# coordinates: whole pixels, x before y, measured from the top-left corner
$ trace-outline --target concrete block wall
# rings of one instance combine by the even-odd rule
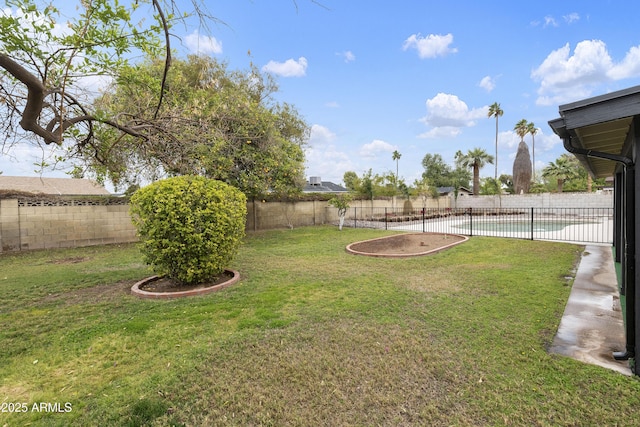
[[[272,202],[263,202],[258,200],[247,202],[247,216],[246,231],[252,231],[318,225],[338,222],[337,209],[329,205],[327,201]],[[359,213],[370,209],[395,208],[399,210],[404,209],[406,199],[398,197],[395,201],[391,199],[359,200],[350,201],[350,214],[355,207]],[[425,204],[427,208],[450,208],[450,200],[447,196],[442,198],[423,200],[419,198],[410,199],[413,209],[421,209]]]
[[[321,225],[327,223],[326,212],[326,208],[329,202],[323,201],[281,202],[264,202],[258,201],[247,202],[247,215],[246,230],[251,231],[317,225]]]
[[[20,238],[20,219],[19,208],[17,199],[9,199],[1,200],[0,198],[0,252],[5,251],[12,251],[19,250],[21,245]]]
[[[67,247],[78,247],[104,244],[133,242],[138,240],[135,229],[130,219],[128,204],[103,204],[99,201],[88,202],[80,200],[62,199],[33,200],[29,199],[1,199],[0,204],[0,252]],[[338,222],[337,210],[326,201],[270,202],[255,201],[247,203],[247,213],[246,231],[253,231],[319,225]],[[350,206],[361,212],[369,208],[390,208],[403,209],[405,201],[402,197],[395,200],[390,199],[372,200],[353,200]],[[425,203],[428,208],[449,208],[449,197],[435,199],[411,199],[412,207],[419,210]]]
[[[103,244],[132,242],[137,240],[136,232],[129,215],[127,204],[102,204],[94,202],[76,202],[68,200],[54,201],[44,201],[5,199],[0,201],[0,251],[8,251],[87,246]]]
[[[596,193],[550,193],[515,195],[489,196],[468,196],[456,199],[455,206],[459,208],[512,208],[516,209],[537,208],[613,208],[613,196],[612,192],[600,192]]]
[[[137,241],[136,232],[129,215],[129,207],[124,200],[120,204],[68,200],[52,201],[39,201],[15,199],[0,199],[0,252],[65,247],[75,247],[115,243],[125,243]],[[417,198],[411,200],[412,209],[431,208],[514,208],[518,209],[535,208],[613,208],[613,197],[611,193],[564,193],[558,194],[505,195],[500,198],[496,196],[460,196],[456,202],[447,197],[424,200]],[[337,210],[326,201],[272,202],[247,202],[247,215],[246,230],[251,231],[338,223]],[[404,209],[405,201],[402,197],[395,200],[357,200],[350,203],[352,213],[354,208],[361,212],[369,208],[389,208]]]

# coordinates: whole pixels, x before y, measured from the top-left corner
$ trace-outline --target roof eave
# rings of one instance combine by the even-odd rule
[[[627,129],[632,120],[624,119],[640,116],[640,85],[631,88],[559,106],[559,112],[561,117],[548,122],[553,131],[562,139],[566,150],[575,155],[593,177],[602,177],[610,175],[615,169],[615,162],[626,164],[630,164],[631,160],[622,155],[626,138],[619,137],[608,139],[606,146],[602,146],[602,139],[595,143],[592,137],[587,136],[590,132],[594,135],[594,128],[604,128],[608,131],[612,129],[618,131]]]

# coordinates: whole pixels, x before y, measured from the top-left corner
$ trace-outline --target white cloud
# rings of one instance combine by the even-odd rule
[[[621,64],[616,69],[606,48],[605,43],[599,40],[586,40],[578,43],[572,56],[569,44],[550,53],[540,66],[532,71],[531,76],[534,81],[540,81],[537,104],[542,105],[549,105],[579,99],[590,95],[591,90],[594,85],[608,80],[617,73],[622,76],[624,70],[629,71],[640,64],[640,55],[634,59],[632,51],[627,56],[629,62]]]
[[[357,169],[353,163],[349,155],[336,147],[333,143],[337,137],[336,134],[326,127],[315,123],[311,128],[311,132],[309,144],[305,150],[305,156],[307,172],[311,176],[321,176],[323,180],[328,180],[337,183],[341,182],[345,171]]]
[[[335,183],[342,182],[345,171],[357,170],[357,166],[352,161],[350,156],[333,145],[328,146],[316,148],[316,147],[307,148],[305,151],[306,169],[309,176],[319,176],[324,180],[331,181]]]
[[[344,58],[344,62],[348,63],[351,62],[355,61],[356,58],[352,51],[349,50],[347,51],[342,52],[335,54]]]
[[[543,28],[545,28],[549,26],[557,27],[558,25],[558,24],[554,17],[550,16],[545,16],[544,19],[544,23]]]
[[[552,105],[564,103],[591,96],[593,89],[600,84],[640,76],[640,46],[634,46],[629,49],[622,61],[615,63],[608,52],[606,44],[600,40],[584,40],[577,44],[572,55],[569,43],[551,52],[538,68],[533,70],[531,74],[532,80],[540,82],[536,104],[541,105]]]
[[[330,143],[335,140],[336,136],[332,131],[325,127],[317,124],[313,124],[311,128],[309,140],[309,144],[313,146],[319,146],[326,145]]]
[[[448,126],[439,127],[433,128],[428,131],[418,135],[419,138],[426,139],[451,139],[456,137],[462,133],[460,129],[461,128]]]
[[[331,101],[326,103],[325,102],[325,106],[329,108],[340,108],[340,104],[336,101]]]
[[[427,115],[420,120],[428,126],[436,128],[458,128],[475,126],[477,119],[486,117],[488,107],[469,109],[466,103],[461,100],[455,95],[439,93],[434,98],[426,100]],[[435,130],[430,134],[445,134],[451,136],[455,136],[460,133],[452,130]]]
[[[531,26],[537,27],[542,24],[542,28],[553,27],[559,27],[560,25],[557,19],[554,16],[548,15],[543,18],[543,22],[536,20],[531,22]],[[570,25],[580,20],[580,16],[577,12],[573,12],[566,15],[563,15],[562,18],[564,22]]]
[[[431,34],[423,38],[420,34],[413,34],[404,41],[403,46],[403,50],[407,50],[414,47],[418,52],[420,59],[433,58],[440,56],[444,56],[451,53],[456,53],[457,49],[450,46],[453,41],[453,35],[449,33],[450,34],[442,35]]]
[[[284,62],[269,61],[266,65],[262,67],[262,71],[268,72],[284,77],[301,77],[306,75],[306,71],[308,63],[306,57],[300,57],[297,61],[293,59],[289,59]]]
[[[533,73],[534,77],[540,76],[544,77],[543,83],[558,86],[566,86],[571,85],[578,80],[582,81],[586,80],[600,81],[606,76],[607,70],[612,67],[612,61],[607,51],[605,43],[599,40],[585,40],[577,44],[573,55],[569,56],[570,52],[570,48],[568,43],[563,47],[551,53]]]
[[[571,24],[580,20],[580,18],[579,14],[574,12],[564,16],[563,15],[563,19],[569,24]]]
[[[193,53],[212,54],[221,54],[223,50],[222,47],[222,43],[218,41],[215,37],[207,36],[200,35],[197,30],[184,37],[185,44],[189,51]]]
[[[535,135],[535,144],[536,154],[539,150],[542,151],[550,151],[554,149],[558,145],[562,144],[562,140],[554,133],[545,134],[545,133],[541,131]]]
[[[630,48],[622,62],[613,66],[608,72],[608,77],[614,80],[618,80],[632,77],[636,77],[640,75],[640,46],[635,46]]]
[[[371,143],[365,144],[361,147],[359,152],[360,156],[370,158],[376,157],[378,153],[388,152],[392,152],[398,148],[382,140],[373,140]]]
[[[494,90],[496,85],[494,79],[490,76],[486,76],[481,79],[481,80],[479,84],[480,87],[484,89],[488,92],[490,92]]]

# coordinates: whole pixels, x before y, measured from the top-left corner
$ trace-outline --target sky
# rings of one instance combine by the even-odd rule
[[[426,154],[438,154],[453,167],[455,152],[481,148],[496,156],[495,118],[488,118],[488,107],[496,101],[504,112],[498,121],[497,174],[511,174],[519,138],[512,129],[521,118],[535,124],[535,169],[540,170],[564,153],[561,140],[552,132],[547,121],[557,118],[560,105],[640,84],[640,35],[634,13],[636,1],[545,1],[528,2],[426,1],[377,2],[356,0],[222,0],[206,2],[210,13],[220,21],[206,27],[180,26],[173,29],[177,39],[172,42],[180,55],[199,53],[227,62],[230,69],[248,69],[251,63],[274,76],[279,86],[275,101],[292,104],[312,129],[306,149],[305,175],[340,184],[346,171],[384,173],[397,171],[391,154],[396,150],[402,155],[397,165],[400,177],[411,185],[423,172],[422,160]],[[0,157],[0,170],[6,175],[34,175],[34,165],[43,153],[24,146],[21,153]],[[480,177],[494,177],[495,165],[484,166]],[[59,172],[44,172],[42,176],[65,176]],[[531,135],[524,138],[532,152]]]

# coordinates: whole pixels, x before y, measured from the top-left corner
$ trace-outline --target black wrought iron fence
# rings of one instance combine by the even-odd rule
[[[347,212],[345,223],[346,227],[376,228],[422,232],[450,233],[477,236],[505,237],[538,240],[566,241],[582,243],[613,243],[613,208],[509,208],[419,209],[407,210],[400,208],[352,208]]]

